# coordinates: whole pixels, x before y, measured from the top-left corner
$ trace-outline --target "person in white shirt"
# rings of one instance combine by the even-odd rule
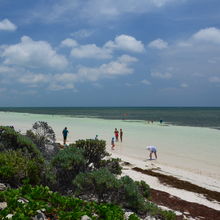
[[[156,160],[157,158],[157,148],[154,146],[149,146],[145,147],[148,148],[146,149],[150,151],[150,156],[149,154],[150,160],[152,160],[152,156],[153,152]]]

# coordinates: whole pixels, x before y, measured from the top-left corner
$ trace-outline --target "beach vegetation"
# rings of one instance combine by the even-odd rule
[[[113,158],[105,160],[104,159],[100,161],[99,166],[99,168],[107,168],[110,172],[114,174],[119,175],[122,173],[122,166],[120,165],[120,161],[122,161],[118,158]]]
[[[129,216],[129,220],[139,220],[139,217],[135,214],[134,213]]]
[[[100,168],[100,169],[93,171],[85,173],[81,173],[78,175],[76,177],[73,181],[73,191],[76,196],[80,196],[85,195],[89,198],[93,198],[97,199],[98,202],[110,202],[117,203],[119,195],[117,195],[119,192],[120,182],[108,169],[104,168]]]
[[[12,128],[3,126],[0,126],[0,151],[14,150],[18,150],[22,151],[22,153],[31,157],[32,158],[36,158],[40,160],[42,163],[42,156],[36,145],[32,142],[32,140],[16,131]]]
[[[143,181],[142,180],[140,181],[135,181],[135,182],[138,186],[139,190],[144,197],[148,199],[150,198],[150,186]]]
[[[151,202],[148,202],[146,205],[146,209],[148,214],[157,218],[157,219],[172,220],[176,220],[176,215],[173,211],[167,210],[163,210],[160,208],[155,204]]]
[[[100,169],[90,172],[85,173],[81,173],[77,175],[73,182],[73,189],[74,195],[79,196],[83,196],[87,195],[88,198],[96,198],[98,202],[110,202],[114,204],[118,204],[124,206],[122,207],[128,208],[139,213],[143,213],[145,210],[145,199],[141,192],[142,192],[140,186],[143,186],[140,183],[133,181],[130,177],[126,176],[119,178],[119,179],[107,169],[105,168],[100,168]]]
[[[32,158],[29,157],[25,155],[20,151],[14,151],[10,150],[8,151],[0,152],[0,181],[11,185],[12,186],[18,186],[22,185],[24,180],[28,180],[31,184],[38,184],[40,183],[40,179],[42,167],[41,167],[36,159]]]
[[[100,203],[94,202],[89,202],[73,197],[67,196],[63,196],[56,192],[52,192],[49,188],[41,185],[33,187],[30,185],[25,185],[17,189],[9,189],[6,191],[0,193],[0,202],[7,202],[7,207],[0,212],[0,219],[6,219],[9,214],[13,214],[13,219],[28,219],[32,218],[38,214],[39,212],[43,212],[46,217],[52,219],[73,219],[77,220],[86,215],[91,218],[95,220],[95,219],[124,220],[124,213],[122,209],[118,206],[111,204]]]
[[[106,150],[106,143],[102,140],[86,139],[88,140],[78,140],[75,144],[71,144],[67,147],[61,149],[57,148],[50,157],[45,157],[44,150],[47,144],[56,145],[52,128],[46,123],[40,122],[36,122],[31,130],[27,131],[25,136],[9,127],[0,126],[0,182],[6,183],[13,187],[20,187],[20,188],[8,190],[4,192],[0,192],[0,201],[7,201],[7,207],[0,214],[0,218],[4,219],[7,214],[13,214],[14,219],[30,219],[27,217],[32,217],[40,210],[44,210],[45,215],[52,219],[80,219],[81,216],[86,215],[93,219],[124,219],[124,213],[120,207],[131,210],[137,214],[145,216],[148,214],[154,216],[158,216],[162,219],[167,219],[172,220],[175,215],[171,212],[163,211],[148,200],[150,197],[150,187],[143,181],[135,181],[127,176],[120,177],[122,170],[119,158],[109,158],[109,154]],[[129,220],[134,220],[138,218],[134,214],[129,216]],[[29,201],[24,203],[18,202],[19,198],[23,198]],[[46,134],[52,134],[51,138]],[[58,193],[71,196],[63,196]],[[49,189],[51,189],[57,192],[53,192]]]
[[[120,178],[121,183],[120,194],[120,199],[122,206],[130,209],[138,213],[144,213],[146,210],[146,204],[145,199],[141,193],[141,192],[137,183],[138,182],[136,182],[128,176],[124,176]]]
[[[87,139],[85,140],[78,140],[74,145],[70,145],[70,147],[72,146],[83,150],[83,154],[86,160],[86,166],[88,167],[95,168],[99,168],[101,160],[102,160],[107,156],[109,156],[109,154],[106,150],[106,142],[103,140]]]
[[[55,137],[55,133],[51,126],[49,126],[47,122],[42,121],[38,121],[34,123],[31,130],[27,130],[26,134],[37,146],[41,148],[46,147],[44,146],[48,144],[52,144],[54,143],[56,139]]]
[[[51,163],[56,177],[58,187],[61,188],[59,189],[64,188],[68,189],[69,185],[70,186],[72,181],[75,177],[75,176],[81,172],[84,172],[86,168],[86,161],[83,154],[84,150],[72,147],[70,147],[62,150],[58,152],[58,153],[53,159]]]

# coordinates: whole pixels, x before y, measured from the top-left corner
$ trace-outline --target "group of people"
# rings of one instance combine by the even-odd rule
[[[112,150],[113,150],[115,146],[115,141],[118,142],[119,141],[119,137],[120,137],[120,141],[122,142],[123,136],[123,132],[121,128],[119,132],[116,127],[115,129],[114,134],[114,138],[113,136],[111,142]]]
[[[118,128],[115,128],[114,132],[114,136],[116,137],[112,137],[111,143],[112,149],[113,151],[115,147],[115,141],[118,142],[119,140],[119,136],[120,138],[121,143],[123,138],[123,132],[121,128],[119,132],[117,129]],[[157,148],[154,146],[147,146],[147,150],[151,151],[150,152],[150,156],[149,154],[150,160],[152,160],[152,155],[154,154],[156,160],[157,158]],[[67,136],[69,132],[67,128],[68,127],[65,127],[62,132],[63,136],[63,144],[66,145]],[[95,138],[96,141],[98,139],[98,135],[96,135]]]

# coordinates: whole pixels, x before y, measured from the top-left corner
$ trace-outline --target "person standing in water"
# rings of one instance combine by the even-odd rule
[[[117,143],[118,140],[119,133],[116,127],[114,132],[116,141]]]
[[[115,145],[114,141],[114,137],[112,137],[111,142],[112,150],[114,150]]]
[[[63,140],[64,146],[66,144],[67,136],[69,132],[67,129],[67,127],[65,127],[62,132],[63,136]]]
[[[122,143],[123,136],[123,132],[121,128],[120,130],[120,140]]]
[[[150,160],[152,160],[152,156],[153,152],[156,160],[157,158],[157,148],[154,146],[147,146],[147,150],[151,151],[150,152],[150,156],[149,154]]]

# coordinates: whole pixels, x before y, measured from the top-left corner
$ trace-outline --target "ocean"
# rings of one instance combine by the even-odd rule
[[[79,118],[98,118],[116,120],[128,120],[133,121],[138,120],[158,122],[159,120],[163,120],[164,123],[175,125],[185,126],[206,127],[211,128],[220,129],[220,107],[0,107],[0,111],[26,113],[37,114],[60,115]]]
[[[145,146],[154,145],[158,148],[158,158],[155,166],[161,168],[165,166],[171,167],[175,170],[181,170],[210,178],[214,178],[216,187],[220,190],[220,162],[219,158],[220,152],[220,108],[148,108],[142,107],[136,108],[115,108],[110,108],[0,108],[0,125],[8,125],[13,126],[18,131],[25,133],[37,121],[46,121],[52,127],[55,132],[57,142],[62,142],[62,131],[65,126],[69,131],[67,142],[73,143],[77,140],[82,139],[93,139],[97,134],[99,139],[105,140],[107,150],[111,153],[111,139],[114,135],[114,128],[122,128],[124,133],[123,138],[123,142],[117,142],[114,153],[143,163],[150,163],[145,160],[150,156]],[[158,120],[163,120],[162,125]]]

